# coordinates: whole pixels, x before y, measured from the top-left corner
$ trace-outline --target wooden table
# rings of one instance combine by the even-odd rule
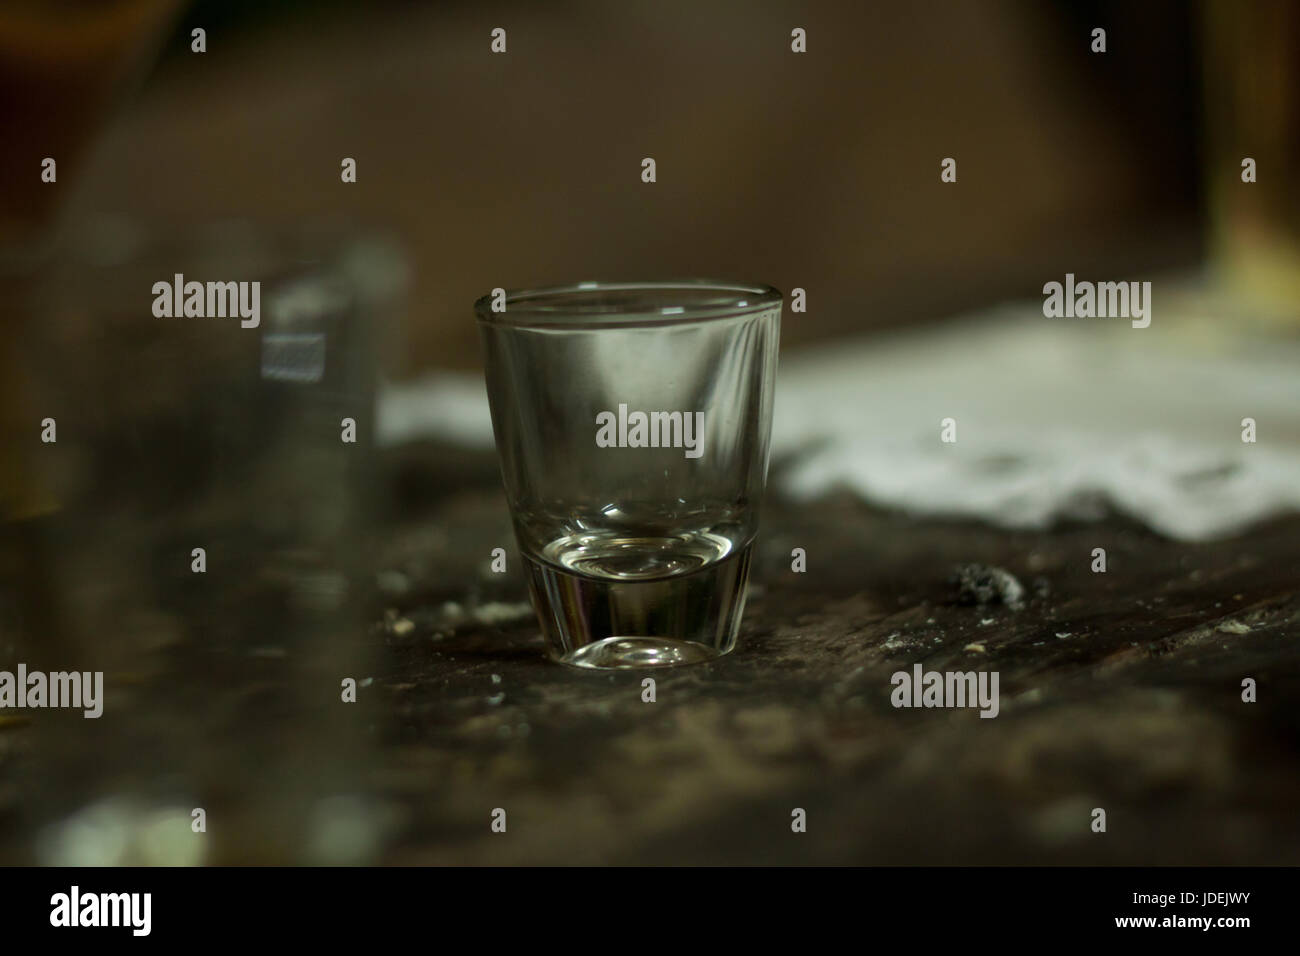
[[[709,664],[657,673],[657,702],[642,702],[641,673],[586,674],[546,662],[533,620],[447,625],[468,608],[524,600],[516,557],[507,576],[482,573],[491,548],[511,539],[492,459],[410,446],[394,455],[399,494],[385,565],[409,572],[410,592],[387,602],[383,712],[392,722],[377,738],[388,792],[408,813],[408,835],[393,842],[384,859],[400,863],[1275,864],[1300,862],[1300,518],[1278,519],[1231,541],[1176,544],[1118,519],[1033,534],[881,513],[845,496],[808,508],[769,499],[743,632],[734,654]],[[927,671],[997,670],[1000,676],[1001,713],[985,720],[972,710],[896,709],[890,704],[890,675],[920,662]],[[959,604],[949,573],[968,561],[1000,566],[1025,582],[1024,609]],[[508,810],[507,834],[491,833],[488,815],[496,807]],[[790,571],[793,547],[807,549],[808,571]],[[1107,550],[1107,573],[1091,571],[1094,547]],[[806,810],[807,833],[791,832],[793,809]],[[1258,702],[1242,702],[1242,680],[1257,681]],[[1092,830],[1094,807],[1106,810],[1106,832]]]

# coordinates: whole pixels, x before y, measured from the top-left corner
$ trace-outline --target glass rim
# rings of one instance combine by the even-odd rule
[[[505,291],[506,311],[491,311],[492,293],[481,297],[473,304],[478,322],[508,327],[569,329],[687,324],[756,314],[783,304],[783,294],[772,286],[712,279],[673,279],[657,281],[586,281],[544,288]],[[604,302],[610,292],[645,296],[646,302],[627,304]]]

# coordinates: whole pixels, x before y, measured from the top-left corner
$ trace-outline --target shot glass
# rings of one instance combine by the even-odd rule
[[[751,556],[766,478],[782,294],[770,287],[692,280],[654,283],[589,283],[484,296],[476,303],[495,438],[514,528],[550,657],[585,669],[638,668],[706,661],[731,651],[740,628]]]

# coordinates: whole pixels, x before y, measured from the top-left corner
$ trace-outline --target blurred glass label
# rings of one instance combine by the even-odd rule
[[[263,379],[304,384],[318,383],[324,375],[326,351],[326,336],[322,333],[271,333],[263,336],[262,345],[261,374]]]

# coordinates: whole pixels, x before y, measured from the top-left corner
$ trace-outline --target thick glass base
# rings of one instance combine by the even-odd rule
[[[599,574],[575,573],[570,562],[563,567],[529,557],[527,561],[533,603],[537,609],[550,656],[561,663],[589,669],[640,669],[703,662],[728,653],[734,646],[742,617],[752,546],[748,544],[717,559],[700,561],[698,548],[692,549],[693,560],[668,560],[666,554],[682,544],[669,538],[657,544],[655,564],[675,568],[667,575],[653,575],[645,566],[629,572],[626,563],[632,551],[640,551],[648,543],[642,539],[632,548],[626,540],[612,545],[623,568]],[[580,565],[587,571],[601,566],[590,542],[584,543],[589,556]]]
[[[578,648],[566,656],[553,658],[558,662],[577,667],[591,669],[636,669],[698,663],[716,658],[727,652],[692,641],[680,641],[667,638],[625,637],[611,637]]]

